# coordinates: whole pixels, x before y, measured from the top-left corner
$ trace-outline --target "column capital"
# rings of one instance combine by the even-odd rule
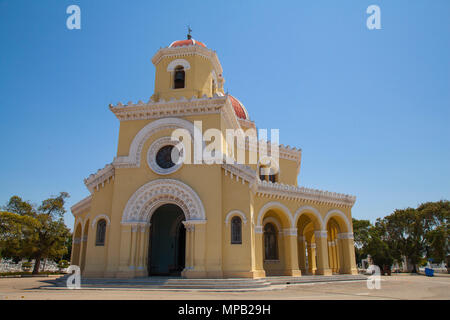
[[[347,233],[338,233],[337,235],[338,239],[354,239],[354,237],[353,232],[349,232]]]
[[[318,230],[320,231],[316,231],[314,232],[315,238],[327,238],[327,231],[325,230]]]
[[[283,229],[283,231],[284,236],[285,235],[292,236],[297,236],[297,228],[287,228]]]
[[[261,226],[255,226],[254,229],[255,233],[259,234],[263,233],[263,227]]]

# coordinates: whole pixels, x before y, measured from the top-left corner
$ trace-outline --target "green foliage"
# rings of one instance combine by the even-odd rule
[[[69,195],[62,191],[58,196],[44,200],[37,209],[28,202],[23,200],[17,196],[13,196],[4,208],[13,212],[0,212],[0,255],[4,257],[9,257],[13,258],[22,257],[36,260],[32,274],[38,274],[41,259],[47,258],[60,260],[68,252],[67,247],[71,237],[70,231],[64,223],[63,216],[66,211],[64,207],[65,200]]]
[[[70,264],[69,263],[67,260],[61,260],[58,262],[58,266],[61,270],[62,269],[68,268]]]
[[[361,220],[353,219],[353,226],[355,242],[355,250],[358,263],[369,254],[373,257],[374,263],[382,267],[382,265],[391,265],[394,260],[401,261],[404,256],[414,265],[414,271],[416,271],[416,266],[420,265],[425,260],[432,257],[435,262],[444,261],[449,254],[449,231],[450,201],[444,200],[436,202],[428,202],[420,205],[416,208],[397,209],[391,214],[383,218],[379,218],[373,226],[368,220]]]

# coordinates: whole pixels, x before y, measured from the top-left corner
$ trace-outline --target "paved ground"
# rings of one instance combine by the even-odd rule
[[[422,275],[397,275],[388,277],[382,277],[381,289],[368,290],[365,281],[324,283],[306,284],[287,287],[286,289],[265,291],[247,292],[204,292],[191,290],[187,291],[135,290],[74,290],[50,288],[42,288],[48,285],[49,278],[0,278],[0,300],[20,300],[41,299],[45,300],[62,299],[78,300],[107,299],[151,299],[155,300],[166,299],[182,300],[187,299],[193,300],[198,299],[218,300],[241,299],[280,299],[284,300],[295,299],[329,299],[333,300],[346,299],[439,299],[450,300],[450,277],[446,275],[435,277],[426,277]]]

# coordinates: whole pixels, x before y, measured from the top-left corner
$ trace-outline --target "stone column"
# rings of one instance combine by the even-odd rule
[[[307,271],[306,268],[306,264],[305,245],[305,237],[303,236],[298,236],[298,258],[299,268],[304,275]]]
[[[147,261],[148,245],[148,237],[150,224],[142,224],[139,226],[138,241],[139,242],[138,249],[137,259],[136,272],[136,276],[138,276],[142,277],[147,275],[148,273],[146,259]]]
[[[316,272],[317,267],[316,266],[316,244],[314,243],[308,243],[307,247],[308,253],[308,271],[309,273],[314,275]]]
[[[255,272],[254,277],[257,278],[262,278],[266,276],[263,264],[264,255],[263,250],[264,250],[263,245],[263,227],[261,226],[256,226],[254,229],[254,234],[255,240],[254,244],[255,256]]]
[[[327,240],[327,249],[328,255],[329,267],[333,273],[334,264],[332,250],[332,242],[331,240]]]
[[[206,243],[206,220],[189,220],[182,222],[185,226],[186,230],[186,268],[182,271],[182,276],[188,278],[201,278],[206,276],[205,259]]]
[[[341,273],[351,274],[355,274],[354,275],[358,274],[357,267],[356,268],[355,250],[354,246],[353,233],[338,233],[338,239],[340,240],[342,251],[343,264]]]
[[[329,268],[328,255],[327,237],[327,233],[326,229],[321,231],[315,231],[314,236],[315,234],[315,238],[317,249],[317,269],[316,274],[329,276],[327,275],[332,275],[331,269]]]
[[[80,250],[81,238],[79,237],[74,237],[73,240],[73,248],[71,254],[71,264],[79,266],[80,258]]]
[[[134,270],[130,269],[132,240],[132,226],[128,224],[124,224],[126,225],[121,225],[120,252],[119,257],[119,270],[117,273],[118,277],[128,278],[134,276]]]
[[[297,234],[297,228],[291,228],[289,229],[284,229],[283,231],[284,235],[285,257],[286,262],[285,267],[285,275],[290,276],[301,276],[301,272],[298,266],[298,257]]]

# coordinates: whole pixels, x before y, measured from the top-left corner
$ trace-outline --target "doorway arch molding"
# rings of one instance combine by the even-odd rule
[[[202,201],[196,192],[188,185],[176,179],[157,179],[149,182],[140,187],[129,199],[123,212],[121,224],[125,225],[130,224],[148,224],[151,220],[153,214],[157,208],[164,204],[172,203],[180,207],[184,213],[186,221],[206,222],[205,210]]]

